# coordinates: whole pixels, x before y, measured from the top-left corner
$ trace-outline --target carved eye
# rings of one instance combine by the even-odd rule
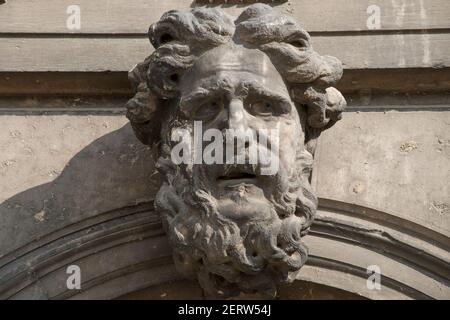
[[[204,121],[209,121],[213,119],[219,114],[222,109],[222,103],[223,102],[214,100],[209,102],[208,102],[201,105],[197,108],[196,109],[193,117],[195,120]]]
[[[250,106],[250,113],[255,116],[269,117],[274,115],[274,109],[271,103],[266,101],[256,101],[258,102],[251,103]]]

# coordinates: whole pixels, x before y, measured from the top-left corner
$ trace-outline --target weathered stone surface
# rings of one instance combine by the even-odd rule
[[[197,283],[190,281],[183,280],[181,281],[175,281],[150,287],[131,294],[117,298],[123,300],[197,300],[203,298],[202,290]],[[327,286],[304,281],[296,281],[295,283],[288,285],[281,286],[279,292],[279,299],[286,300],[329,300],[333,299],[344,300],[360,300],[365,299],[358,295]],[[254,296],[243,295],[242,299],[252,299]]]
[[[145,58],[151,48],[146,39],[140,35],[136,38],[128,37],[117,37],[103,38],[83,37],[79,38],[23,37],[19,41],[15,38],[4,38],[0,49],[0,55],[10,57],[0,61],[0,70],[10,72],[125,72],[134,66],[135,62]],[[312,45],[321,53],[340,57],[346,70],[375,69],[387,68],[391,69],[430,68],[442,69],[450,67],[450,58],[447,54],[450,41],[450,35],[445,33],[436,33],[410,34],[406,33],[397,35],[372,35],[336,36],[330,35],[312,36]],[[26,58],[32,55],[36,57],[32,60]],[[69,60],[64,58],[70,55],[74,56]],[[101,54],[105,59],[97,59]],[[354,43],[360,44],[355,48]]]
[[[317,151],[316,189],[320,197],[333,199],[379,209],[425,226],[447,236],[450,235],[450,116],[449,112],[392,112],[353,112],[345,114],[345,119],[333,128],[333,132],[325,132],[320,141]]]
[[[36,240],[45,235],[71,224],[110,210],[151,200],[155,192],[156,177],[150,150],[135,138],[124,116],[103,116],[99,115],[83,116],[58,115],[38,116],[13,116],[1,115],[0,120],[1,131],[0,136],[0,257]]]
[[[265,0],[261,1],[251,0],[167,0],[163,1],[153,0],[129,0],[125,2],[120,0],[79,0],[75,3],[82,9],[82,28],[78,30],[68,30],[65,21],[67,17],[65,14],[67,7],[74,4],[72,0],[41,0],[37,1],[8,1],[6,5],[1,7],[2,17],[0,21],[0,30],[6,33],[26,33],[30,34],[39,33],[60,34],[71,33],[108,34],[115,35],[143,33],[147,31],[149,23],[157,21],[163,13],[171,9],[188,10],[193,6],[211,6],[220,8],[232,15],[239,15],[245,5],[254,2],[266,2],[274,6],[280,11],[293,16],[310,32],[363,31],[368,31],[367,20],[374,13],[367,13],[367,8],[371,5],[375,4],[368,0],[323,0],[319,3],[308,0]],[[448,28],[448,13],[450,9],[450,3],[446,0],[434,0],[430,1],[416,0],[401,1],[383,0],[377,0],[376,5],[382,8],[382,19],[381,30],[368,30],[372,31],[399,30],[428,30]]]

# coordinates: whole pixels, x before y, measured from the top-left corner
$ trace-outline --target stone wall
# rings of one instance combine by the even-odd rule
[[[137,141],[124,114],[124,103],[132,95],[126,72],[153,50],[146,36],[147,27],[169,9],[187,10],[201,2],[180,0],[78,1],[81,12],[81,30],[68,30],[67,24],[69,0],[42,0],[38,1],[9,1],[0,5],[0,230],[0,298],[117,298],[148,287],[154,298],[165,283],[181,281],[171,265],[170,250],[151,202],[160,182],[154,167],[154,152]],[[367,9],[374,1],[345,0],[309,1],[293,0],[274,4],[278,9],[294,16],[312,36],[312,44],[317,52],[337,56],[344,64],[344,75],[338,87],[350,104],[341,121],[321,136],[316,153],[316,163],[312,179],[320,199],[318,218],[306,240],[311,252],[311,258],[300,274],[301,283],[346,292],[341,294],[330,292],[329,297],[351,297],[355,295],[373,299],[408,299],[449,298],[450,174],[450,41],[449,24],[450,4],[447,0],[425,1],[375,1],[381,9],[381,29],[369,29]],[[69,290],[65,286],[67,265],[78,264],[83,271],[83,290]],[[383,275],[382,290],[370,290],[366,285],[368,265],[379,265]],[[211,5],[221,7],[232,15],[238,14],[246,4],[218,4]],[[305,297],[299,285],[288,292],[286,298]]]

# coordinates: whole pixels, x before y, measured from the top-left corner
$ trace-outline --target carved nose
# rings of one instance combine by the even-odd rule
[[[243,130],[243,131],[247,130],[247,122],[245,114],[245,111],[243,103],[240,99],[234,99],[230,101],[230,102],[228,110],[228,128],[230,129],[239,130]]]

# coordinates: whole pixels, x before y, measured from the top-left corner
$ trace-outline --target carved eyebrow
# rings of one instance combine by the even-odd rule
[[[291,105],[292,101],[288,98],[282,94],[275,91],[255,81],[249,81],[244,84],[244,88],[248,89],[250,95],[251,94],[258,94],[275,101],[285,104]]]
[[[228,91],[227,89],[222,87],[216,83],[207,87],[200,86],[193,91],[181,97],[180,104],[180,109],[185,111],[196,105],[204,100],[224,93]],[[246,81],[240,85],[238,89],[237,88],[238,93],[246,92],[250,95],[259,95],[271,100],[276,101],[287,106],[291,106],[292,102],[291,100],[282,94],[270,89],[256,81]]]
[[[211,86],[207,88],[203,87],[199,87],[197,88],[192,92],[186,95],[182,95],[180,102],[180,106],[188,106],[194,104],[199,101],[223,92],[223,88],[222,88],[218,86]]]

